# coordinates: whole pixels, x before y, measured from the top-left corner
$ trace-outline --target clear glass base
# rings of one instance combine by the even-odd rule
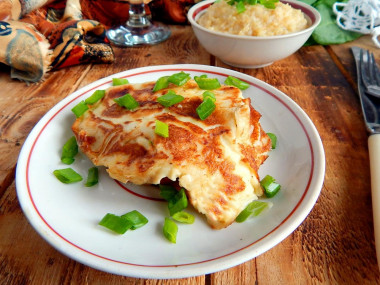
[[[163,25],[157,25],[152,23],[149,19],[145,12],[145,6],[143,2],[135,0],[133,1],[129,1],[130,4],[129,9],[129,19],[125,25],[114,27],[107,31],[107,36],[110,41],[114,44],[120,46],[126,47],[144,45],[153,45],[161,42],[165,40],[169,37],[171,33],[169,28]]]
[[[110,41],[114,44],[118,46],[124,46],[131,47],[129,46],[149,45],[153,45],[161,42],[169,38],[171,33],[168,27],[163,26],[159,26],[152,24],[144,27],[136,27],[124,25],[119,26],[111,29],[107,31],[107,36]]]

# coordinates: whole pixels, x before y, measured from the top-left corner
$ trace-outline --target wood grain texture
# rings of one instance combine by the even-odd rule
[[[29,133],[42,116],[57,103],[69,94],[77,89],[78,80],[78,73],[84,73],[88,72],[88,66],[83,65],[76,66],[71,69],[55,71],[49,74],[44,82],[37,84],[33,84],[27,85],[26,83],[10,79],[8,73],[0,71],[0,158],[0,195],[9,185],[9,178],[13,175],[19,152],[24,141]],[[71,82],[68,84],[61,84],[65,82]]]
[[[0,230],[1,234],[0,245],[0,283],[3,284],[110,284],[143,284],[156,285],[160,284],[177,285],[183,284],[190,285],[194,285],[205,284],[205,276],[182,279],[164,280],[149,280],[132,278],[106,273],[81,264],[67,257],[56,250],[38,235],[28,222],[23,213],[19,205],[16,195],[16,191],[14,182],[5,192],[0,201]]]
[[[197,64],[210,65],[210,56],[199,43],[189,26],[171,26],[172,35],[167,41],[153,46],[146,46],[130,48],[124,48],[114,47],[115,59],[114,64],[108,65],[93,65],[90,72],[86,74],[79,87],[83,87],[94,81],[111,75],[116,73],[135,68],[148,66],[178,64]]]
[[[13,184],[15,167],[20,149],[27,136],[39,119],[58,102],[81,87],[85,86],[94,81],[112,74],[141,66],[185,63],[208,64],[211,56],[203,50],[187,26],[172,26],[172,37],[166,42],[155,46],[124,49],[115,47],[116,62],[111,65],[103,64],[95,65],[91,64],[76,66],[56,71],[50,72],[43,83],[29,85],[25,83],[9,79],[6,68],[2,67],[0,71],[0,130],[0,223],[1,240],[0,247],[0,284],[7,284],[174,284],[204,284],[205,276],[175,280],[147,280],[124,277],[110,274],[93,269],[76,262],[66,257],[47,244],[31,227],[22,212],[17,201],[15,188]]]
[[[7,284],[183,284],[370,284],[380,284],[380,276],[376,259],[373,235],[367,136],[356,91],[356,72],[350,46],[355,45],[371,49],[380,62],[380,50],[374,49],[369,37],[363,37],[353,43],[326,47],[318,46],[304,47],[294,54],[265,68],[251,70],[231,67],[210,55],[201,47],[189,26],[171,26],[172,35],[168,41],[154,46],[122,49],[115,48],[116,61],[112,64],[92,64],[76,66],[48,73],[45,82],[30,85],[9,79],[8,69],[0,64],[0,263],[0,284]],[[279,89],[296,102],[306,113],[315,125],[322,140],[326,156],[326,174],[321,194],[316,204],[308,216],[295,231],[275,247],[255,258],[232,268],[204,276],[174,280],[154,280],[130,278],[106,273],[88,267],[66,257],[44,241],[28,223],[18,203],[14,181],[14,173],[20,148],[33,127],[44,114],[58,102],[76,90],[96,80],[122,71],[144,66],[182,63],[213,65],[236,70],[253,76]]]
[[[358,98],[352,85],[344,76],[325,48],[320,46],[303,48],[295,54],[268,67],[251,71],[243,71],[274,86],[292,98],[306,113],[314,123],[321,137],[325,149],[326,159],[326,172],[325,181],[319,200],[307,218],[293,234],[270,251],[256,258],[257,269],[257,282],[265,284],[269,280],[275,284],[356,284],[361,281],[367,284],[375,284],[379,279],[378,273],[371,277],[371,272],[378,271],[373,238],[367,139]],[[354,68],[353,60],[351,55],[341,64]],[[235,277],[243,274],[240,267],[229,269],[235,272]],[[268,265],[282,264],[274,268]],[[347,270],[353,273],[347,275]]]

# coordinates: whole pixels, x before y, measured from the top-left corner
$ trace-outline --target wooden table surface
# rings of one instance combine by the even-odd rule
[[[335,46],[316,46],[304,47],[289,57],[264,68],[252,70],[229,67],[205,51],[200,45],[189,26],[171,26],[172,36],[166,42],[153,46],[134,48],[115,48],[116,61],[112,64],[86,64],[50,72],[43,83],[26,85],[25,83],[10,79],[8,67],[0,64],[0,284],[198,284],[379,284],[380,278],[374,244],[367,137],[363,121],[360,104],[356,91],[356,77],[354,61],[349,47],[353,45],[367,48],[373,51],[380,62],[380,50],[375,48],[369,37],[365,36],[354,42]],[[281,90],[296,102],[308,115],[316,126],[323,142],[326,158],[326,171],[324,183],[319,199],[309,215],[296,230],[278,245],[250,261],[226,270],[207,275],[183,279],[161,280],[138,279],[110,274],[83,265],[61,254],[41,238],[28,222],[21,209],[16,195],[15,180],[15,169],[20,149],[32,128],[44,114],[58,102],[76,90],[96,80],[121,71],[151,65],[186,63],[210,65],[225,67],[249,74]]]

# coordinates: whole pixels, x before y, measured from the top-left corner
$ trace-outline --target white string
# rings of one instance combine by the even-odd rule
[[[353,31],[364,34],[372,34],[372,39],[376,46],[380,49],[380,43],[378,39],[380,32],[380,0],[350,0],[346,3],[336,2],[333,6],[333,10],[337,17],[336,19],[338,26],[345,30]]]

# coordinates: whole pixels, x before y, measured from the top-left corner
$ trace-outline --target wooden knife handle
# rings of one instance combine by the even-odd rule
[[[380,269],[380,134],[369,135],[368,143],[369,151],[370,166],[371,184],[371,191],[373,214],[374,229],[377,260]]]

